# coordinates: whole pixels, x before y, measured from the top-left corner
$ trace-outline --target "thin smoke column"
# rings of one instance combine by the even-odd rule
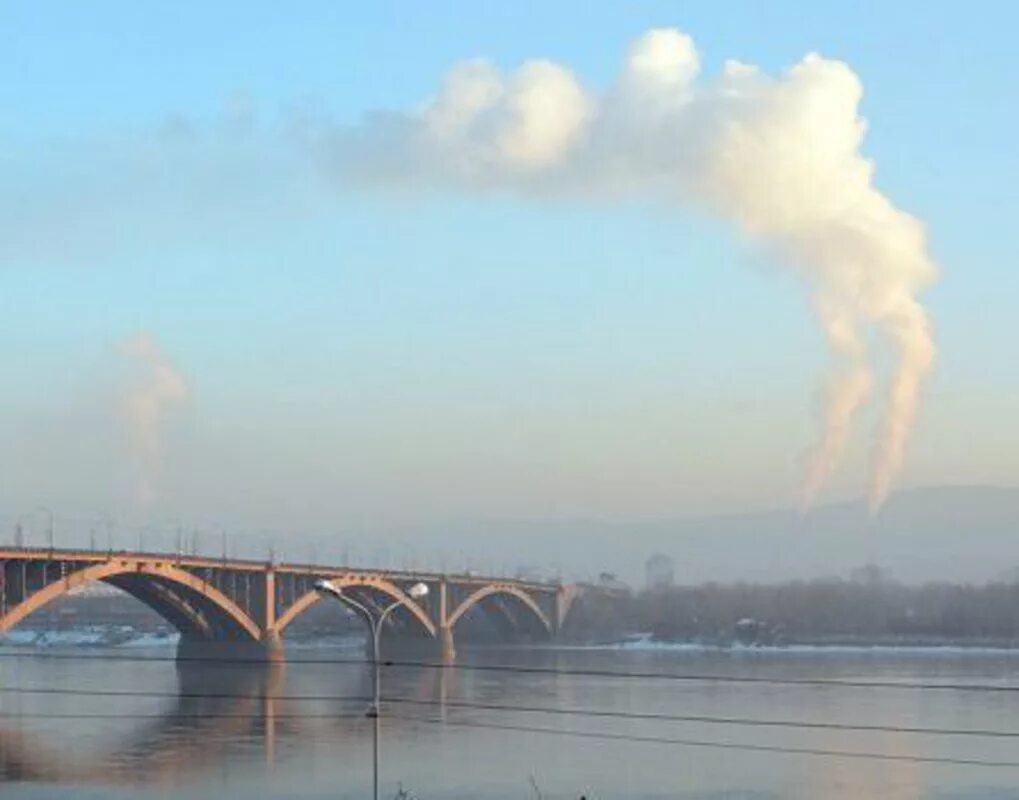
[[[190,397],[190,388],[184,375],[179,371],[150,334],[141,332],[122,343],[121,350],[138,368],[137,379],[122,397],[122,408],[133,453],[137,462],[136,501],[142,509],[149,508],[156,498],[158,483],[165,451],[165,432],[170,419]]]
[[[893,355],[895,367],[884,395],[884,419],[875,448],[869,499],[873,510],[880,508],[902,466],[922,384],[936,355],[929,320],[917,294],[937,277],[920,221],[894,206],[874,185],[875,164],[860,152],[867,127],[859,112],[863,84],[847,64],[812,53],[776,77],[750,65],[730,60],[711,80],[700,80],[700,58],[692,38],[677,30],[656,28],[633,43],[615,83],[598,94],[586,88],[567,67],[545,60],[528,61],[508,76],[484,59],[461,62],[446,74],[436,95],[415,111],[374,113],[362,125],[334,129],[315,145],[345,183],[404,190],[449,189],[480,194],[510,191],[538,197],[649,198],[675,206],[700,208],[727,219],[802,279],[833,358],[823,391],[824,411],[817,441],[809,451],[802,490],[804,507],[811,504],[841,460],[857,410],[872,396],[877,374],[868,344],[875,341]]]

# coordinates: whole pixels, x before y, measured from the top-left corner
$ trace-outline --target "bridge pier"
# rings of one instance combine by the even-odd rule
[[[439,586],[438,630],[440,642],[440,652],[442,663],[451,664],[455,662],[456,655],[453,631],[455,621],[450,619],[450,605],[448,595],[449,591],[447,581],[441,579]]]
[[[222,661],[227,662],[234,661],[272,663],[285,663],[285,653],[282,641],[276,636],[260,641],[244,640],[213,640],[182,636],[179,641],[176,656],[178,662]]]
[[[444,625],[440,629],[440,635],[441,659],[443,664],[451,664],[455,662],[456,658],[456,652],[452,626]]]

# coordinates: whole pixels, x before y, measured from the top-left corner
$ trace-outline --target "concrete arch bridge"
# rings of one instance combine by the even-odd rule
[[[392,616],[394,626],[434,641],[444,661],[455,659],[455,630],[466,617],[481,612],[494,619],[502,630],[552,639],[559,634],[576,599],[589,588],[579,584],[562,584],[461,574],[361,569],[320,565],[277,563],[162,553],[14,548],[0,548],[0,633],[7,633],[34,612],[75,589],[97,581],[119,588],[154,610],[181,633],[178,656],[284,660],[282,636],[287,627],[320,600],[312,585],[318,578],[328,578],[366,606],[380,610],[395,599],[404,603]],[[405,591],[416,582],[425,582],[431,591],[421,602],[410,598]]]

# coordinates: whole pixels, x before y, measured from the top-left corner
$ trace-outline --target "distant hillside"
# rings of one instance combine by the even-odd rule
[[[871,561],[887,568],[898,579],[911,582],[941,579],[984,582],[1019,567],[1019,488],[973,487],[928,487],[896,493],[878,515],[872,518],[863,502],[823,506],[804,515],[792,510],[685,518],[628,524],[599,521],[473,521],[442,530],[444,540],[454,539],[467,552],[490,551],[492,564],[560,564],[567,573],[595,574],[601,570],[613,571],[637,586],[643,583],[643,562],[651,553],[662,552],[675,559],[677,583],[744,580],[765,581],[847,574],[851,568]]]

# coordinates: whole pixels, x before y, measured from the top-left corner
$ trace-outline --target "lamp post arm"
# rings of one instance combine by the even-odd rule
[[[375,618],[366,606],[350,597],[346,594],[340,594],[336,597],[347,605],[359,611],[367,620],[372,633],[374,636],[375,628]]]
[[[384,624],[391,613],[406,602],[402,599],[398,599],[386,607],[379,616],[376,621],[372,631],[374,639],[374,659],[376,674],[375,689],[375,704],[376,712],[378,712],[380,704],[380,682],[378,678],[378,672],[380,664],[381,652],[381,636],[384,629]]]
[[[385,621],[392,612],[405,603],[405,599],[398,599],[393,602],[384,609],[378,618],[378,629],[381,630]]]
[[[382,628],[382,623],[391,608],[387,608],[377,619],[365,605],[344,594],[336,596],[349,606],[357,610],[365,617],[368,623],[372,649],[373,683],[373,698],[372,715],[377,717],[380,703],[379,669],[380,647],[380,635]]]

